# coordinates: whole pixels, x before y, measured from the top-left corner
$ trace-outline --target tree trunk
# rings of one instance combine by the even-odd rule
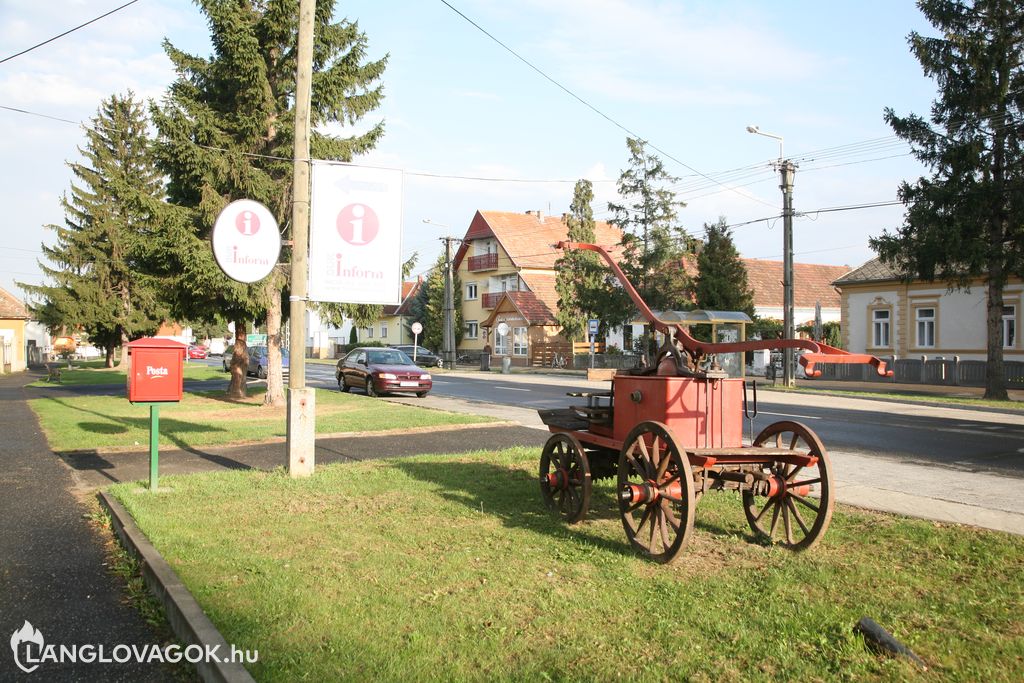
[[[241,400],[247,397],[246,387],[248,363],[249,359],[247,350],[246,337],[248,326],[247,320],[234,320],[235,330],[235,339],[233,347],[234,351],[230,365],[231,378],[227,392],[226,397],[235,400]]]
[[[988,282],[987,287],[987,351],[985,399],[998,400],[1008,400],[1008,395],[1005,374],[1003,350],[1003,341],[1001,336],[1003,300],[1003,291],[996,278],[992,277]]]
[[[279,407],[286,405],[283,383],[281,344],[281,332],[282,314],[281,291],[278,275],[276,271],[264,281],[263,290],[266,305],[267,349],[268,364],[267,373],[267,389],[264,400],[264,406]],[[294,350],[299,353],[305,350]]]
[[[130,340],[126,331],[122,330],[121,335],[121,344],[119,358],[116,366],[127,368],[128,364],[128,344]]]
[[[113,344],[104,347],[105,355],[105,368],[109,369],[114,367],[114,363],[113,359],[114,355],[114,348]]]

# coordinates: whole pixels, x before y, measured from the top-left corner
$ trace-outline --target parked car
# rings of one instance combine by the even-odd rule
[[[262,346],[248,347],[249,361],[247,371],[247,375],[254,375],[261,379],[266,379],[269,364],[267,347]],[[282,349],[282,374],[287,377],[289,369],[289,353],[286,349]],[[233,350],[229,353],[226,349],[222,361],[222,366],[225,372],[230,371],[231,363],[233,359]]]
[[[372,397],[389,393],[413,393],[418,397],[424,397],[432,388],[432,380],[430,375],[419,368],[407,354],[395,348],[361,347],[352,350],[337,363],[336,374],[339,390],[347,392],[353,387],[364,388],[367,395]]]
[[[198,345],[190,345],[187,350],[188,358],[191,359],[206,359],[208,355],[207,349],[205,347]]]
[[[421,346],[407,345],[397,345],[392,347],[401,351],[414,360],[416,364],[426,367],[442,367],[443,363],[443,359],[438,355]]]

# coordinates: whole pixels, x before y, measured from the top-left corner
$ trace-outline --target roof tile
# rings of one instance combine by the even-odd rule
[[[22,302],[4,289],[0,287],[0,319],[29,319],[30,317],[28,310]]]

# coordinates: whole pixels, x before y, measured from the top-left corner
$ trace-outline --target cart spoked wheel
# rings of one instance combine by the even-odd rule
[[[623,526],[631,545],[657,562],[666,563],[673,561],[688,542],[693,530],[694,514],[694,489],[692,475],[685,452],[681,452],[670,430],[661,422],[645,421],[636,426],[628,435],[619,456],[618,469],[618,500]]]
[[[548,508],[564,516],[568,523],[575,523],[581,521],[588,511],[592,485],[588,459],[584,450],[578,439],[568,433],[557,433],[548,439],[542,452],[539,469],[539,478],[542,497]]]
[[[770,477],[758,491],[759,495],[747,490],[743,495],[744,512],[751,528],[756,532],[793,550],[805,550],[815,546],[828,527],[833,512],[834,498],[830,460],[824,445],[812,430],[800,423],[791,421],[781,421],[768,426],[755,438],[752,447],[784,448],[815,457],[818,461],[812,466],[802,466],[775,461],[762,464],[762,472]]]

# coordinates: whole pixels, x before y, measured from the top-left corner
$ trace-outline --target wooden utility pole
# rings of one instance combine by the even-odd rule
[[[444,299],[443,361],[446,369],[454,369],[456,364],[455,359],[455,336],[454,327],[455,323],[454,304],[452,258],[451,244],[453,237],[444,237],[445,245]]]
[[[290,362],[287,431],[288,471],[292,477],[310,476],[314,472],[315,420],[315,392],[305,384],[306,318],[306,302],[308,295],[308,251],[310,212],[310,113],[315,5],[315,0],[300,0],[299,15],[295,110],[294,170],[293,179],[291,291],[290,302]]]

